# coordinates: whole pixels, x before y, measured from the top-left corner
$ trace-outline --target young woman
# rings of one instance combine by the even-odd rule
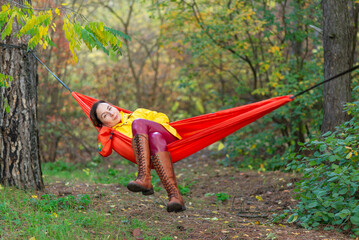
[[[141,192],[145,195],[149,195],[153,194],[153,187],[151,183],[151,177],[150,173],[152,165],[156,171],[162,183],[168,194],[169,200],[167,207],[168,212],[177,212],[186,210],[183,199],[179,191],[170,154],[167,150],[167,144],[182,138],[175,129],[169,125],[169,119],[165,114],[140,108],[129,114],[124,113],[105,101],[99,101],[93,104],[90,113],[90,117],[94,125],[97,127],[107,126],[131,138],[132,138],[132,146],[138,168],[138,175],[136,180],[130,182],[127,187],[130,191],[137,192]]]

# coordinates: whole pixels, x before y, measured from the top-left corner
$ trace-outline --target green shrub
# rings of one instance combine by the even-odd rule
[[[293,154],[290,156],[292,161],[288,166],[288,170],[293,170],[303,172],[303,178],[300,182],[296,183],[297,187],[295,190],[297,193],[296,197],[299,201],[297,207],[288,218],[288,222],[297,222],[302,226],[308,228],[312,228],[322,224],[338,226],[344,230],[350,230],[359,236],[359,170],[358,166],[359,160],[358,152],[359,142],[359,102],[347,104],[346,111],[353,116],[351,120],[338,127],[335,132],[328,132],[318,139],[314,139],[302,145],[301,154]]]
[[[229,194],[220,192],[221,193],[217,193],[216,195],[217,199],[217,201],[224,202],[228,200],[231,196]]]
[[[182,195],[188,195],[190,192],[191,191],[190,188],[191,187],[196,183],[196,181],[192,181],[191,182],[186,184],[186,182],[190,181],[191,180],[186,179],[183,181],[185,182],[179,185],[178,186],[179,190]]]

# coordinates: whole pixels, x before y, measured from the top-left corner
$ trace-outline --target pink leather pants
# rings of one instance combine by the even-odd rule
[[[160,124],[149,120],[143,119],[135,119],[132,123],[132,133],[134,137],[137,134],[147,134],[149,142],[151,155],[153,155],[157,153],[158,152],[162,152],[167,151],[167,144],[174,142],[174,141],[178,139],[170,133]]]

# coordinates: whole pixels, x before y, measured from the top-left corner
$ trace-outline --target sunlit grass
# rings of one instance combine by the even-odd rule
[[[135,171],[130,171],[127,169],[117,169],[115,165],[104,166],[104,165],[96,161],[92,161],[86,164],[75,164],[58,161],[54,163],[46,163],[42,164],[43,176],[46,183],[53,183],[58,181],[77,182],[85,182],[89,184],[94,183],[98,183],[111,184],[109,183],[124,185],[124,186],[131,180],[135,177]]]
[[[86,207],[77,208],[76,206],[63,209],[56,209],[56,211],[51,211],[51,208],[42,208],[33,203],[44,201],[44,199],[39,199],[35,193],[26,192],[13,188],[6,187],[1,190],[0,201],[0,239],[29,239],[34,236],[37,239],[101,239],[114,238],[122,239],[122,237],[130,237],[130,229],[134,228],[133,224],[138,225],[139,223],[133,220],[130,222],[117,216],[92,209],[90,204]]]
[[[149,230],[147,224],[135,218],[136,216],[129,218],[117,211],[107,211],[105,202],[95,205],[93,203],[91,192],[81,195],[69,195],[61,197],[43,193],[29,191],[25,191],[10,187],[0,186],[0,239],[71,239],[133,239],[133,230],[140,227],[143,239],[154,239],[156,237],[146,236],[145,232]],[[135,179],[135,171],[123,169],[117,169],[115,165],[110,166],[101,164],[96,165],[92,163],[84,165],[78,165],[61,162],[55,163],[46,163],[42,165],[45,184],[60,182],[67,184],[85,183],[90,184],[94,183],[115,184],[119,184],[124,186],[131,180]],[[173,238],[164,236],[166,240]],[[112,205],[113,208],[118,205]]]

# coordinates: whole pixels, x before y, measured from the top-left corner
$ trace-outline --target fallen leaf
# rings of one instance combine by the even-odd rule
[[[260,196],[256,196],[256,199],[259,201],[263,201],[263,198]]]
[[[218,149],[218,151],[222,150],[224,148],[224,144],[221,142],[219,142]]]

